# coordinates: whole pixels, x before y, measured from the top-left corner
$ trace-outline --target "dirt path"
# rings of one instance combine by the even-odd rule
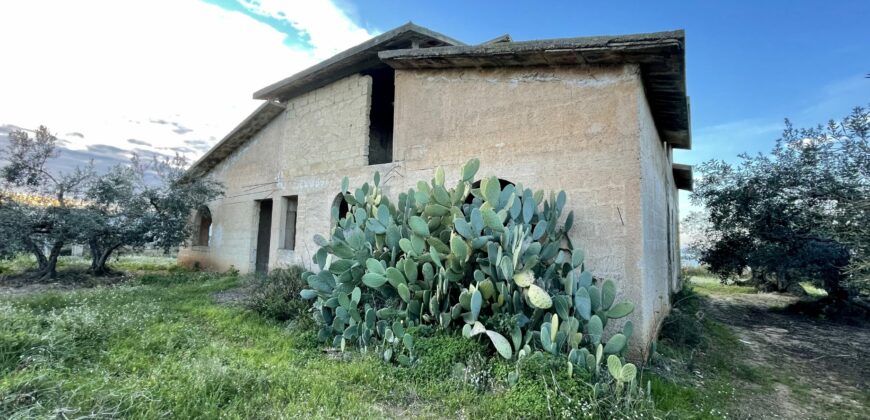
[[[759,414],[758,407],[763,407],[764,417],[796,419],[817,418],[870,418],[870,382],[870,326],[858,327],[843,325],[784,313],[770,312],[771,308],[781,307],[794,301],[792,297],[775,294],[739,294],[735,295],[714,295],[710,298],[708,312],[711,317],[731,327],[749,351],[745,356],[751,364],[759,366],[769,373],[773,382],[772,389],[747,384],[754,392],[747,392],[749,401],[741,401],[741,405],[749,404],[757,408],[745,414]]]

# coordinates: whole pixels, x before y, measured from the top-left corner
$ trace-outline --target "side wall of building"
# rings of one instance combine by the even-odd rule
[[[672,169],[672,151],[667,143],[660,139],[649,107],[645,95],[639,95],[637,108],[640,127],[641,203],[643,258],[640,262],[644,280],[642,293],[640,297],[642,304],[637,307],[640,312],[636,315],[649,330],[643,337],[654,337],[662,321],[670,309],[670,293],[677,290],[680,269],[678,224],[677,217],[678,191],[675,185]]]
[[[572,242],[587,253],[586,263],[597,277],[615,280],[619,285],[620,298],[636,302],[639,309],[632,316],[637,336],[645,340],[653,330],[646,315],[668,299],[652,302],[644,296],[652,289],[667,289],[667,280],[646,269],[644,234],[644,218],[641,199],[642,160],[657,157],[642,144],[643,132],[655,127],[641,126],[639,105],[645,101],[639,70],[636,66],[602,68],[531,68],[465,69],[397,71],[395,156],[404,164],[404,180],[431,179],[434,168],[442,165],[453,183],[461,163],[472,157],[481,158],[481,176],[495,175],[505,180],[548,191],[566,190],[568,198],[567,209],[575,212],[575,223],[570,235]],[[651,185],[664,179],[649,179]]]

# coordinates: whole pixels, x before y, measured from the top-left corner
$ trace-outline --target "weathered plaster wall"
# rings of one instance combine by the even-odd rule
[[[212,233],[208,246],[198,246],[182,249],[179,255],[180,264],[189,264],[196,260],[206,269],[223,271],[233,266],[242,271],[253,269],[253,260],[258,212],[255,200],[269,197],[280,172],[280,159],[260,159],[261,155],[269,156],[272,150],[282,150],[285,122],[279,117],[272,121],[252,139],[216,166],[209,174],[216,180],[224,184],[225,193],[224,197],[208,204],[212,217]]]
[[[621,297],[639,304],[633,317],[639,337],[646,338],[653,331],[652,318],[666,306],[668,284],[667,263],[667,196],[675,202],[668,152],[658,138],[645,98],[638,67],[632,65],[616,67],[570,67],[424,70],[400,70],[395,73],[394,163],[367,166],[368,118],[371,84],[368,76],[352,76],[289,101],[286,112],[210,173],[227,185],[227,197],[212,205],[214,240],[209,248],[184,250],[181,261],[201,260],[209,268],[222,270],[234,265],[244,272],[253,270],[257,213],[255,199],[274,198],[270,269],[296,263],[308,265],[316,248],[311,237],[329,232],[330,209],[345,174],[354,186],[370,180],[376,170],[381,172],[387,194],[393,196],[433,176],[436,166],[444,166],[450,184],[456,180],[460,166],[473,156],[481,159],[481,176],[494,175],[509,181],[549,191],[566,190],[569,210],[575,211],[575,223],[570,235],[574,244],[587,252],[587,265],[598,277],[614,279],[620,286]],[[298,195],[296,251],[281,250],[284,212],[283,196]]]
[[[551,191],[565,190],[568,195],[568,210],[575,211],[575,223],[570,235],[573,243],[587,252],[587,265],[597,277],[614,279],[619,285],[621,298],[638,302],[638,311],[632,315],[638,336],[645,337],[652,332],[649,313],[655,311],[645,295],[657,281],[668,287],[665,277],[654,278],[646,267],[642,205],[641,160],[657,157],[647,148],[642,150],[642,132],[654,127],[641,127],[641,105],[646,106],[639,70],[636,66],[605,68],[540,68],[460,69],[397,72],[395,157],[404,164],[405,180],[429,179],[435,167],[441,164],[454,178],[461,164],[471,157],[480,157],[483,176],[494,175],[506,180]]]
[[[253,271],[256,252],[256,229],[259,212],[256,200],[273,199],[272,230],[270,245],[270,268],[308,262],[313,254],[311,239],[316,233],[323,233],[329,230],[331,204],[340,186],[341,174],[359,172],[367,162],[368,119],[371,79],[367,76],[355,75],[292,99],[286,105],[287,110],[253,138],[208,173],[225,186],[225,197],[209,204],[213,220],[213,235],[208,247],[193,247],[182,250],[179,259],[181,263],[192,264],[195,260],[208,269],[227,270],[231,265],[243,272]],[[282,197],[298,195],[297,247],[292,251],[282,249],[286,204]]]
[[[666,316],[670,308],[670,294],[677,286],[679,271],[678,237],[677,224],[677,191],[673,177],[672,166],[672,153],[667,144],[661,140],[656,129],[646,98],[641,93],[638,97],[638,119],[640,124],[641,178],[641,204],[643,257],[639,262],[642,271],[643,289],[640,299],[639,313],[635,316],[642,320],[643,333],[638,336],[649,338],[655,335],[662,319]]]

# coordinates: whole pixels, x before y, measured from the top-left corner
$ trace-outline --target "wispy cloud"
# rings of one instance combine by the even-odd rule
[[[199,142],[178,150],[195,159],[225,134],[259,104],[250,97],[254,91],[316,63],[330,54],[368,38],[371,34],[357,26],[330,1],[282,2],[245,2],[247,13],[197,1],[154,0],[146,2],[124,2],[97,0],[85,2],[53,1],[0,1],[0,16],[4,17],[0,30],[0,51],[6,59],[0,79],[0,123],[30,128],[43,124],[61,135],[70,149],[94,155],[87,145],[105,145],[128,151],[136,148],[156,154],[187,141]],[[285,42],[289,35],[255,18],[254,11],[287,18],[297,31],[304,31],[310,43],[291,45]]]
[[[693,129],[692,138],[693,147],[691,151],[675,150],[675,160],[682,163],[696,164],[711,159],[720,159],[731,160],[736,159],[738,154],[745,152],[754,153],[760,151],[768,150],[773,143],[779,136],[784,126],[783,119],[746,119]]]
[[[675,150],[674,161],[696,165],[711,159],[720,159],[730,162],[736,162],[740,153],[769,153],[785,127],[784,120],[788,117],[797,127],[807,127],[825,123],[831,119],[838,120],[846,116],[853,106],[866,106],[870,98],[870,80],[861,73],[839,80],[833,81],[810,93],[806,103],[797,105],[795,114],[768,118],[753,118],[700,127],[693,130],[693,149],[689,151]],[[680,192],[680,207],[684,210],[701,210],[689,203],[687,192]]]
[[[60,141],[58,147],[59,156],[50,162],[48,169],[53,173],[68,173],[81,166],[93,162],[97,171],[104,171],[115,165],[128,162],[134,151],[124,149],[109,145],[97,144],[86,145],[83,149],[72,149],[66,146],[70,142]],[[5,150],[9,143],[9,133],[23,128],[11,125],[0,125],[0,150]],[[149,157],[160,156],[149,150],[145,151]],[[3,162],[3,157],[0,153],[0,162]]]
[[[802,125],[824,124],[829,119],[839,119],[845,116],[852,107],[859,106],[867,106],[870,101],[870,80],[865,73],[858,73],[846,78],[834,81],[823,86],[810,100],[812,101],[800,114],[795,116]]]
[[[152,147],[151,143],[144,141],[136,139],[128,139],[127,142],[134,145]]]
[[[295,28],[307,39],[313,50],[313,55],[319,59],[325,59],[343,50],[369,39],[373,34],[354,23],[345,12],[330,1],[265,0],[240,0],[241,4],[253,13],[285,21]]]
[[[194,131],[189,128],[184,126],[180,123],[175,121],[168,121],[161,119],[152,119],[148,121],[153,124],[166,125],[173,126],[172,130],[174,133],[182,135]]]

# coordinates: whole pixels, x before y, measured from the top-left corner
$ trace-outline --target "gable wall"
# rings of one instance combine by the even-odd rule
[[[487,69],[397,70],[394,127],[394,163],[366,166],[370,77],[354,75],[289,101],[286,111],[247,144],[213,170],[212,175],[227,185],[227,197],[211,205],[214,222],[213,245],[200,251],[193,247],[183,251],[181,261],[203,261],[208,268],[223,270],[232,265],[244,272],[253,270],[257,213],[255,199],[274,197],[270,269],[293,264],[309,265],[317,248],[312,239],[315,234],[329,234],[330,210],[343,176],[349,176],[352,188],[370,180],[375,171],[381,171],[385,193],[394,198],[420,181],[431,179],[437,166],[444,166],[448,185],[456,182],[461,164],[476,156],[482,161],[479,176],[493,176],[547,191],[565,190],[569,198],[566,211],[575,211],[575,223],[570,235],[573,243],[587,252],[587,265],[597,277],[613,279],[619,284],[620,298],[634,301],[638,308],[632,316],[639,337],[647,337],[654,331],[653,318],[667,308],[667,196],[676,204],[667,148],[659,140],[644,95],[638,67],[631,65],[616,67],[544,67]],[[298,195],[296,251],[282,251],[284,209],[280,196]]]
[[[309,261],[312,254],[310,238],[329,229],[329,216],[332,200],[339,188],[341,176],[323,176],[357,170],[367,162],[368,116],[371,80],[368,76],[354,75],[292,99],[286,104],[286,110],[250,140],[210,171],[208,175],[225,185],[225,197],[209,204],[213,217],[212,238],[208,247],[189,247],[182,250],[179,257],[181,263],[191,264],[195,261],[212,270],[227,270],[231,265],[243,272],[253,271],[256,252],[256,227],[259,214],[256,200],[272,198],[273,203],[270,268]],[[298,195],[297,248],[293,251],[282,250],[285,207],[282,196]]]

